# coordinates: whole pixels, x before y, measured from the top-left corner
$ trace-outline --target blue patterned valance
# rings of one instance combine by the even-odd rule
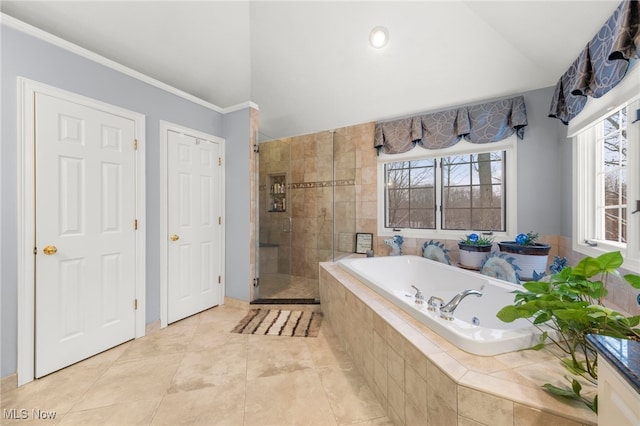
[[[522,140],[527,122],[526,110],[523,96],[495,101],[396,120],[376,123],[375,131],[374,146],[380,152],[387,154],[394,154],[406,152],[413,148],[416,144],[427,149],[439,149],[453,146],[463,138],[469,142],[481,144],[500,141],[516,133],[518,137]]]
[[[626,74],[630,59],[640,57],[640,2],[636,0],[625,0],[618,7],[614,13],[600,30],[585,47],[578,57],[561,77],[556,86],[550,108],[549,116],[560,119],[565,125],[582,110],[587,101],[587,95],[596,98],[601,97],[618,84]]]

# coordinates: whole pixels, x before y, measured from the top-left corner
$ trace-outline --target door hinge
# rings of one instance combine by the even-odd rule
[[[137,150],[138,148],[138,143],[137,139],[134,139],[133,146],[134,150]]]
[[[37,255],[37,247],[34,247],[33,252],[34,255]]]
[[[222,221],[221,216],[219,216],[218,221],[219,224],[221,224],[221,219]]]
[[[218,284],[221,284],[221,277],[219,274],[218,279]]]
[[[259,279],[260,281],[259,277],[255,277],[253,280],[253,287],[258,287],[259,285]]]
[[[218,165],[221,166],[222,164],[222,159],[220,156],[218,159]]]
[[[134,221],[134,230],[137,230],[138,228],[138,221],[136,218]]]
[[[134,300],[134,310],[137,310],[138,308],[138,302],[137,298],[135,299]]]

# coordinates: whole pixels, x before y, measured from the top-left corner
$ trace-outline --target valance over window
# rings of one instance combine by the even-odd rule
[[[376,124],[375,132],[374,147],[386,154],[395,154],[409,151],[417,144],[427,149],[439,149],[453,146],[463,138],[469,142],[481,144],[500,141],[516,133],[518,137],[522,140],[527,122],[526,110],[523,96],[495,101],[396,120]]]
[[[640,36],[640,2],[636,0],[625,0],[618,7],[614,13],[600,30],[585,47],[578,57],[561,77],[556,86],[550,108],[549,116],[560,119],[565,125],[582,110],[587,101],[587,95],[598,99],[618,84],[626,74],[630,58],[639,58]]]

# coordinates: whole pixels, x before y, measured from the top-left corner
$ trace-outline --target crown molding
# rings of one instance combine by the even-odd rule
[[[223,109],[223,113],[225,114],[245,109],[250,108],[252,108],[259,111],[259,106],[255,103],[251,101],[248,101],[227,107]]]
[[[92,61],[167,92],[214,111],[223,114],[235,107],[233,106],[225,109],[160,81],[116,62],[38,28],[5,14],[0,12],[0,22],[4,25],[44,41],[48,43],[66,50]]]

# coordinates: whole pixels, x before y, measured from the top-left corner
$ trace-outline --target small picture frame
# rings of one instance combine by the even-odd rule
[[[366,254],[372,250],[373,233],[356,233],[356,246],[355,253]]]

